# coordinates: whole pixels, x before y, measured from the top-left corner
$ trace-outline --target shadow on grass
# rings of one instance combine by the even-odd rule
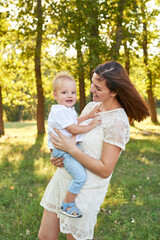
[[[6,122],[5,121],[4,126],[6,129],[13,128],[23,128],[31,126],[35,126],[36,124],[36,122],[34,121],[32,122]]]
[[[3,156],[3,162],[1,168],[3,171],[3,175],[6,180],[6,187],[1,188],[1,202],[0,206],[1,212],[1,223],[0,234],[3,239],[14,239],[19,240],[24,239],[29,240],[33,240],[37,239],[37,235],[40,223],[42,212],[42,207],[40,207],[40,192],[44,190],[44,188],[47,184],[47,177],[44,175],[36,175],[34,169],[35,160],[37,161],[41,158],[45,157],[49,158],[48,154],[43,153],[41,150],[43,144],[44,136],[40,134],[35,140],[35,142],[26,152],[25,147],[26,145],[17,144],[17,149],[15,146],[10,148],[11,150],[7,152],[7,154]],[[9,161],[9,157],[20,151],[21,151],[20,159],[16,166],[16,160],[12,162]]]
[[[26,169],[30,170],[30,175],[34,175],[34,161],[39,158],[41,150],[42,144],[43,146],[44,135],[39,135],[36,137],[35,144],[31,146],[28,150],[24,152],[23,159],[21,162],[20,166],[19,167],[19,171],[21,175],[21,170],[23,173],[24,169]]]

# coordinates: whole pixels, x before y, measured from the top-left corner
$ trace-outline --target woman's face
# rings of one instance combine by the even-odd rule
[[[93,101],[98,102],[106,102],[110,100],[111,99],[116,96],[116,93],[115,92],[111,92],[107,87],[105,81],[106,80],[100,81],[98,80],[98,76],[99,77],[95,72],[92,77],[92,82],[90,90],[92,92],[93,96]]]

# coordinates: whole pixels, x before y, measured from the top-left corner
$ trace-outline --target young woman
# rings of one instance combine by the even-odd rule
[[[77,148],[74,138],[67,138],[55,129],[55,130],[59,137],[53,135],[51,140],[54,146],[59,149],[69,153],[85,167],[87,172],[87,179],[76,199],[77,207],[81,210],[83,217],[79,219],[72,219],[66,216],[59,215],[58,210],[63,199],[71,178],[64,168],[58,168],[56,172],[47,187],[41,203],[44,209],[39,235],[39,240],[57,240],[58,238],[59,231],[67,234],[67,240],[82,240],[93,239],[94,229],[97,219],[97,215],[105,197],[112,174],[122,150],[125,150],[125,146],[129,139],[130,132],[128,123],[134,120],[141,121],[149,115],[149,111],[144,102],[130,80],[123,67],[117,62],[112,61],[99,65],[94,71],[92,79],[91,91],[93,94],[93,101],[86,106],[81,115],[89,113],[95,106],[99,106],[99,117],[101,120],[101,124],[88,133],[84,134],[83,142],[80,145],[81,149]],[[53,159],[55,166],[62,166],[62,159],[57,159]],[[90,120],[86,120],[83,124],[88,124]]]

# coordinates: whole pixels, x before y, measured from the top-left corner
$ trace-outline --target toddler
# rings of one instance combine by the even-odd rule
[[[96,113],[98,112],[98,108],[94,108],[90,113],[82,117],[77,118],[77,114],[73,106],[75,105],[77,98],[76,83],[73,77],[66,72],[60,72],[56,77],[53,82],[53,94],[54,98],[57,102],[57,105],[52,105],[51,110],[49,114],[48,121],[48,133],[52,132],[53,134],[57,135],[53,129],[53,127],[61,131],[61,133],[70,138],[72,135],[76,135],[76,142],[79,147],[78,142],[83,141],[83,137],[81,134],[89,131],[96,127],[100,123],[100,119],[94,119],[87,125],[78,125],[82,122],[90,118],[96,117]],[[48,138],[48,146],[51,150],[52,156],[57,157],[63,157],[64,167],[72,177],[72,181],[71,181],[64,200],[61,206],[60,213],[64,214],[70,217],[77,218],[82,217],[80,210],[76,206],[75,199],[80,190],[84,184],[86,179],[86,172],[84,166],[82,165],[75,159],[69,154],[58,149],[54,148],[50,140],[50,135]]]

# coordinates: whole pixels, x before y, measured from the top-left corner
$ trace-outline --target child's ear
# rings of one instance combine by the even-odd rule
[[[53,92],[53,96],[55,100],[57,99],[57,95],[56,92]]]

